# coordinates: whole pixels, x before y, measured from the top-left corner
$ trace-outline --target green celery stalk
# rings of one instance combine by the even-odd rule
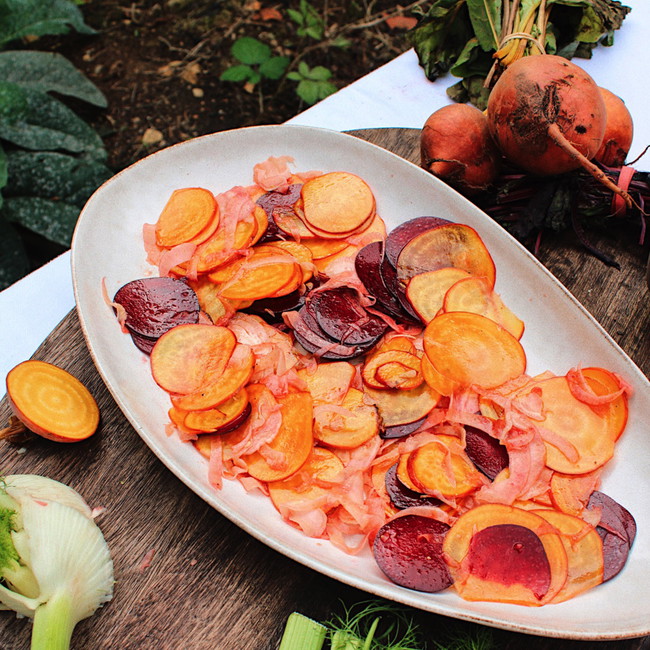
[[[288,618],[280,645],[279,650],[321,650],[324,644],[327,628],[319,623],[297,612],[293,612]]]

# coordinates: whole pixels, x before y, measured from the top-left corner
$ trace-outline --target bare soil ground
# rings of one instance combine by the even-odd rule
[[[252,36],[269,45],[275,55],[285,55],[291,58],[293,68],[301,59],[311,66],[326,66],[332,73],[332,82],[340,89],[408,49],[407,30],[413,20],[411,9],[422,2],[403,7],[385,0],[314,0],[309,4],[316,10],[325,30],[320,40],[298,33],[298,24],[290,18],[288,9],[301,10],[300,0],[285,2],[214,0],[89,0],[80,6],[86,22],[98,32],[93,36],[68,35],[46,43],[51,49],[63,53],[106,94],[109,109],[84,114],[101,134],[109,152],[109,166],[117,171],[156,149],[203,134],[254,124],[280,123],[308,107],[296,96],[296,83],[286,79],[275,81],[266,79],[252,88],[240,83],[220,81],[221,72],[236,62],[231,55],[231,44],[240,36]],[[343,36],[349,43],[343,48],[332,45],[333,39]]]

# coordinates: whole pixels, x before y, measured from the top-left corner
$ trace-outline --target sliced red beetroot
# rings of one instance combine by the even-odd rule
[[[497,440],[485,432],[479,429],[470,426],[466,426],[466,453],[477,469],[489,478],[493,480],[501,471],[509,466],[509,458],[506,448]]]
[[[420,419],[409,423],[385,427],[380,432],[380,437],[384,439],[391,439],[404,437],[411,434],[421,426],[425,419],[424,417]]]
[[[403,316],[416,323],[421,322],[419,316],[412,306],[405,293],[404,288],[398,279],[396,270],[385,256],[381,269],[381,273],[383,281],[388,289],[397,299],[402,309]]]
[[[396,268],[399,255],[404,246],[416,236],[426,231],[449,222],[450,221],[443,218],[429,216],[422,216],[410,220],[401,224],[393,230],[387,236],[385,246],[385,256],[394,268]]]
[[[122,305],[126,313],[125,325],[131,331],[144,337],[156,339],[176,325],[198,322],[200,309],[198,299],[193,289],[181,280],[168,277],[152,277],[131,281],[119,289],[115,295],[114,302]]]
[[[319,331],[312,328],[306,319],[310,318],[307,310],[304,306],[292,321],[291,324],[293,328],[295,338],[302,347],[310,353],[319,355],[323,360],[348,360],[357,356],[363,352],[363,349],[358,346],[350,346],[337,343],[326,337],[321,335]]]
[[[410,507],[423,506],[441,506],[441,501],[435,498],[421,494],[405,486],[399,479],[397,475],[397,463],[388,469],[385,476],[385,483],[388,494],[393,505],[399,509],[405,509]]]
[[[603,581],[609,580],[618,574],[625,565],[632,544],[636,535],[636,522],[631,513],[616,501],[607,495],[599,491],[594,491],[589,499],[588,508],[599,508],[601,512],[601,519],[596,529],[601,538],[603,545],[603,554],[604,570]]]
[[[300,195],[302,184],[293,184],[288,187],[287,192],[270,191],[259,197],[256,202],[266,213],[268,219],[267,230],[260,240],[260,244],[275,240],[282,240],[287,238],[287,235],[276,225],[273,214],[276,209],[285,210],[291,209]]]
[[[467,569],[473,575],[482,579],[506,585],[521,584],[530,589],[537,599],[541,599],[548,591],[551,584],[551,567],[542,542],[535,532],[524,526],[513,524],[500,524],[489,526],[475,533],[472,537],[467,555]]]
[[[373,548],[374,557],[379,567],[392,582],[404,587],[426,592],[436,592],[444,590],[453,583],[443,556],[442,545],[449,526],[434,519],[417,515],[406,515],[392,520],[380,528],[374,541]]]
[[[139,350],[148,355],[150,355],[153,348],[158,339],[156,338],[146,337],[129,330],[129,333],[133,342]]]
[[[366,345],[376,342],[384,333],[387,327],[383,320],[367,312],[360,302],[357,294],[354,290],[343,287],[313,293],[308,300],[310,313],[315,315],[319,325],[324,332],[334,340],[349,345]]]
[[[403,313],[401,305],[395,294],[390,292],[384,282],[381,270],[384,259],[383,244],[377,241],[371,243],[360,249],[355,258],[355,268],[359,278],[370,294],[376,298],[376,308],[394,317],[401,317]]]
[[[260,299],[253,302],[251,306],[244,310],[245,312],[259,316],[268,322],[273,323],[281,321],[281,314],[285,312],[299,310],[304,304],[305,298],[303,293],[299,290],[294,291],[281,297]]]

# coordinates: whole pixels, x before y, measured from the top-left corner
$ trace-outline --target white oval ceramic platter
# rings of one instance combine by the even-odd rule
[[[385,150],[347,134],[301,126],[259,126],[208,135],[156,152],[113,177],[95,192],[80,215],[72,246],[72,271],[78,314],[93,360],[113,397],[134,428],[159,459],[194,492],[248,533],[279,552],[319,572],[375,595],[432,612],[501,628],[545,636],[593,640],[641,636],[650,633],[650,537],[648,525],[650,521],[650,444],[645,419],[650,413],[650,387],[645,376],[582,307],[529,252],[467,200],[418,167]],[[536,608],[462,601],[451,589],[439,594],[419,593],[391,584],[376,566],[369,551],[350,557],[326,541],[311,539],[284,523],[266,496],[247,494],[237,482],[226,481],[221,492],[211,488],[207,480],[207,465],[191,445],[165,435],[169,398],[151,378],[148,360],[122,331],[101,294],[104,280],[110,297],[129,280],[157,274],[146,262],[142,239],[142,225],[154,222],[173,190],[185,186],[204,186],[217,194],[234,186],[251,184],[253,165],[271,156],[292,155],[295,170],[350,171],[363,177],[375,191],[378,213],[390,228],[419,215],[436,215],[473,226],[487,244],[497,266],[497,289],[508,306],[525,321],[526,329],[522,342],[528,357],[528,371],[532,374],[548,369],[560,375],[578,364],[603,366],[622,374],[634,387],[628,427],[605,474],[601,489],[631,510],[638,524],[638,534],[626,567],[618,577],[566,603]]]

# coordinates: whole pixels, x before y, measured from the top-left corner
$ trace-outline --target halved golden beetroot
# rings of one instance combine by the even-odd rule
[[[470,276],[460,280],[450,287],[445,296],[442,308],[444,312],[471,312],[480,314],[496,322],[502,326],[518,339],[522,337],[524,330],[524,323],[503,302],[499,295],[494,292],[486,278],[475,276]]]
[[[603,548],[600,536],[590,524],[577,517],[550,509],[541,509],[532,511],[546,520],[559,531],[566,553],[568,561],[568,573],[566,583],[550,602],[557,603],[566,601],[602,583],[604,573]]]
[[[457,438],[452,440],[457,444],[450,444],[446,439],[450,436],[439,436],[439,439],[426,444],[412,452],[409,456],[407,468],[410,477],[418,492],[444,498],[453,498],[463,496],[472,492],[484,484],[485,480],[459,446]]]
[[[202,386],[221,376],[236,346],[236,339],[232,331],[225,327],[202,324],[186,324],[174,327],[159,338],[151,352],[150,359],[152,375],[157,384],[167,392],[179,394],[191,394]]]
[[[446,294],[453,285],[460,280],[471,277],[469,273],[463,269],[451,267],[446,267],[421,273],[411,278],[406,286],[406,296],[419,317],[425,324],[431,321],[443,308]]]
[[[349,388],[340,405],[332,404],[320,404],[314,408],[314,438],[327,446],[344,449],[353,449],[360,446],[377,435],[379,431],[379,420],[377,409],[373,406],[365,403],[363,391],[353,388]]]
[[[319,501],[318,507],[326,511],[331,508],[325,508],[322,502],[326,502],[329,491],[326,483],[338,480],[344,470],[344,466],[340,459],[330,450],[320,447],[314,447],[306,460],[296,473],[283,480],[273,481],[268,484],[269,495],[276,508],[281,511],[283,507],[298,503],[305,504],[311,501]]]
[[[459,268],[473,275],[485,277],[493,288],[496,275],[495,265],[484,243],[476,231],[468,225],[453,223],[445,223],[415,236],[400,252],[397,263],[397,279],[406,287],[411,279],[417,275],[426,272],[448,267]]]
[[[306,392],[293,392],[276,400],[282,405],[282,424],[276,436],[269,444],[270,450],[280,457],[272,460],[259,451],[245,456],[248,473],[258,480],[268,482],[281,480],[287,478],[299,469],[308,458],[313,446],[312,424],[313,412],[311,395]]]
[[[251,349],[248,345],[237,344],[225,367],[220,375],[212,377],[193,392],[185,394],[171,396],[172,404],[177,408],[188,411],[212,409],[227,401],[247,384],[252,374],[255,358]]]
[[[344,237],[360,228],[374,217],[375,207],[375,199],[372,191],[365,181],[353,173],[336,171],[308,180],[303,186],[301,192],[305,224],[314,232],[321,236],[328,238]]]
[[[546,465],[555,471],[567,474],[585,474],[602,466],[613,457],[615,441],[609,426],[611,422],[605,417],[601,417],[588,405],[578,400],[572,395],[566,377],[560,376],[537,382],[534,386],[541,391],[541,396],[544,406],[544,419],[536,424],[551,433],[547,435],[542,432],[547,450]],[[565,445],[572,446],[578,458],[560,449]]]
[[[424,332],[424,346],[425,352],[435,369],[443,375],[464,387],[475,385],[485,388],[494,388],[524,373],[526,366],[526,356],[523,348],[517,339],[505,329],[493,321],[481,315],[467,312],[451,312],[440,314],[427,325]]]
[[[205,240],[216,228],[219,221],[219,212],[216,200],[212,192],[204,188],[195,187],[174,190],[163,209],[156,223],[155,228],[156,243],[160,246],[170,248],[180,244],[192,241],[198,244]]]
[[[543,518],[533,512],[501,504],[488,504],[475,507],[459,517],[448,532],[443,545],[443,550],[454,581],[454,587],[462,598],[472,601],[490,601],[532,606],[540,606],[552,600],[560,591],[566,582],[568,574],[568,562],[566,552],[559,532]]]
[[[9,371],[6,378],[7,396],[13,414],[28,430],[45,438],[58,442],[73,442],[86,439],[95,433],[99,424],[100,412],[95,399],[86,387],[74,376],[58,366],[40,360],[29,360],[18,364]]]
[[[424,383],[416,388],[408,390],[392,389],[377,390],[366,386],[364,391],[373,403],[377,406],[383,427],[389,427],[414,422],[423,418],[436,406],[441,395]]]

